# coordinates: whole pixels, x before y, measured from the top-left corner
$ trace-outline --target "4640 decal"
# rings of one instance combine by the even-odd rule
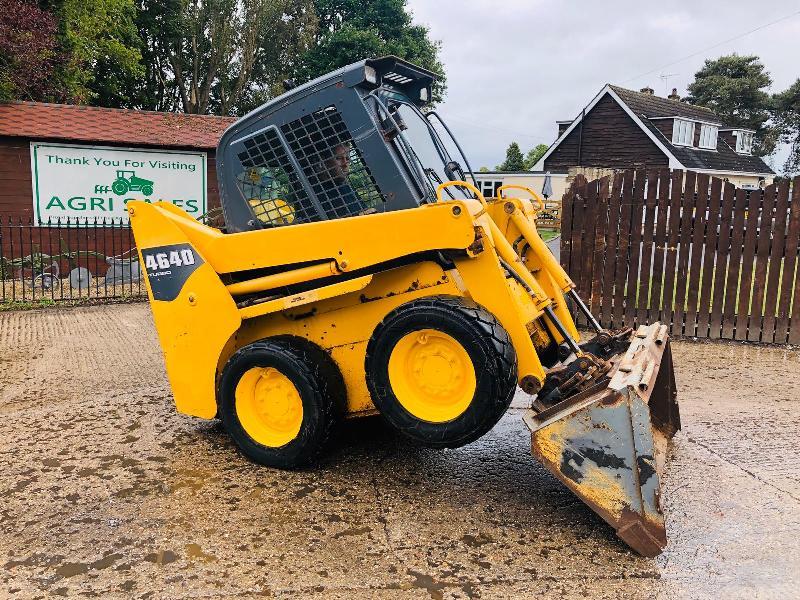
[[[185,283],[189,277],[204,261],[188,243],[142,249],[142,259],[148,278],[150,289],[154,300],[171,301],[178,297]]]
[[[196,259],[193,251],[190,247],[180,250],[172,250],[168,252],[160,252],[153,254],[143,254],[145,257],[145,266],[148,271],[156,271],[170,268],[172,266],[180,267],[186,265],[195,265]]]

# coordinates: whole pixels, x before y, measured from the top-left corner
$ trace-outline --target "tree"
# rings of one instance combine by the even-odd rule
[[[139,16],[137,21],[143,42],[143,54],[147,69],[144,86],[139,95],[139,102],[144,107],[159,110],[179,110],[190,113],[238,114],[247,111],[279,92],[280,81],[288,76],[296,66],[298,56],[308,49],[316,31],[316,19],[311,0],[139,0]]]
[[[26,0],[3,0],[0,4],[0,102],[15,100],[48,101],[64,101],[69,99],[62,88],[54,78],[54,74],[67,58],[60,50],[57,38],[58,27],[55,17],[47,11]]]
[[[525,170],[531,170],[535,164],[546,152],[549,147],[545,144],[539,144],[527,152],[524,161],[524,166]]]
[[[439,59],[440,42],[430,40],[427,27],[412,24],[412,16],[406,6],[407,0],[313,0],[314,6],[319,22],[319,26],[310,49],[299,59],[295,74],[298,81],[306,81],[361,59],[392,54],[437,73],[438,77],[432,91],[432,101],[440,101],[444,95],[446,84],[443,67]]]
[[[789,155],[783,167],[786,174],[792,174],[800,171],[800,79],[797,79],[787,90],[773,96],[773,112],[775,127],[780,141],[789,145]]]
[[[141,62],[140,41],[135,24],[136,10],[133,0],[43,0],[39,3],[52,11],[58,21],[60,47],[68,58],[53,75],[72,102],[97,104],[104,106],[124,106],[131,91],[129,82],[135,82],[145,73]]]
[[[506,159],[502,164],[497,167],[496,171],[506,172],[525,171],[525,161],[519,146],[517,142],[512,142],[506,150]]]
[[[757,56],[741,56],[733,54],[713,60],[706,60],[703,67],[695,74],[695,79],[688,87],[689,94],[687,101],[693,104],[707,107],[724,119],[727,125],[744,127],[755,130],[754,153],[761,156],[773,153],[776,142],[774,131],[768,122],[770,116],[771,98],[765,90],[773,83],[770,76]]]

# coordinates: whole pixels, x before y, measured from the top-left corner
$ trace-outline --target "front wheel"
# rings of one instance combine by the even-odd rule
[[[303,339],[286,336],[279,336],[249,344],[233,354],[224,368],[219,385],[220,415],[226,430],[244,455],[257,463],[279,468],[295,468],[313,461],[328,439],[336,414],[343,400],[344,389],[341,376],[331,358],[318,347]]]
[[[479,438],[493,427],[506,411],[516,390],[517,370],[516,355],[507,333],[493,315],[473,302],[462,298],[441,296],[416,300],[398,307],[379,324],[368,344],[365,367],[368,386],[377,409],[392,426],[416,442],[433,447],[459,447]]]

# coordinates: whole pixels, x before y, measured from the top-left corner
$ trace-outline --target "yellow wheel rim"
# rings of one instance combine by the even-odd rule
[[[461,344],[448,334],[432,329],[424,329],[409,333],[398,341],[391,353],[388,366],[389,381],[395,396],[403,407],[414,416],[427,422],[440,423],[453,420],[465,412],[474,397],[476,386],[475,370],[470,356]]]
[[[284,375],[273,367],[254,367],[245,372],[238,382],[235,392],[235,407],[239,421],[246,432],[255,442],[268,447],[281,447],[297,437],[303,420],[303,408],[301,396],[294,384]]]

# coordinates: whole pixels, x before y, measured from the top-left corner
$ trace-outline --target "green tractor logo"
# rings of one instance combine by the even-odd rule
[[[146,196],[152,196],[154,189],[154,182],[152,181],[137,177],[134,171],[117,170],[116,175],[116,179],[112,184],[111,189],[117,195],[123,195],[131,191],[139,191]]]

